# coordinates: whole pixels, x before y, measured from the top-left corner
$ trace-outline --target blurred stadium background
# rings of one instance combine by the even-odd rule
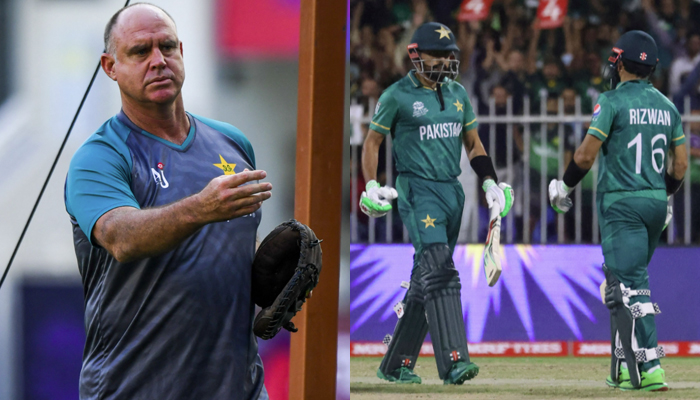
[[[564,356],[609,355],[609,316],[597,289],[604,278],[595,207],[597,165],[574,193],[574,210],[560,217],[549,206],[546,189],[549,180],[561,176],[574,151],[585,135],[593,106],[605,86],[601,73],[616,39],[627,30],[640,29],[652,34],[660,50],[659,63],[651,82],[674,102],[682,114],[690,152],[690,166],[683,189],[674,198],[674,220],[665,233],[649,268],[653,299],[664,311],[657,319],[659,340],[666,343],[668,356],[700,356],[700,298],[687,296],[700,276],[696,261],[700,255],[700,117],[700,0],[352,0],[350,61],[351,87],[351,318],[351,356],[380,356],[387,349],[381,342],[385,335],[392,332],[397,319],[391,307],[405,296],[400,282],[409,280],[413,250],[396,208],[386,218],[369,219],[356,207],[365,185],[360,166],[362,143],[381,92],[413,68],[405,50],[416,27],[429,20],[444,23],[454,31],[460,48],[460,82],[466,88],[478,117],[480,138],[494,161],[500,179],[514,185],[517,204],[503,223],[504,264],[500,282],[492,289],[486,285],[481,262],[488,221],[485,198],[463,153],[461,178],[467,196],[455,259],[462,283],[462,300],[471,354],[478,356]],[[380,150],[379,181],[392,186],[397,173],[392,163],[391,140],[385,140]],[[423,349],[426,356],[433,352],[429,343]],[[360,382],[353,368],[351,382]]]
[[[186,110],[234,124],[248,136],[255,149],[259,168],[267,170],[275,195],[266,203],[259,232],[262,238],[279,223],[293,216],[300,0],[207,0],[201,1],[151,0],[174,16],[183,45],[187,76],[183,91]],[[121,0],[0,0],[0,210],[0,265],[5,266],[103,49],[102,35],[107,19],[125,3]],[[119,111],[120,103],[118,87],[100,72],[0,295],[0,399],[78,399],[78,380],[84,340],[82,290],[73,248],[70,225],[63,203],[63,186],[69,160],[79,145],[107,119]],[[272,341],[260,341],[260,350],[266,369],[266,385],[272,399],[286,399],[289,364],[289,334],[285,331]],[[341,260],[340,331],[338,357],[338,398],[348,398],[349,342],[349,261]]]

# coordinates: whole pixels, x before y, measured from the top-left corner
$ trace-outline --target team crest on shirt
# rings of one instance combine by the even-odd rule
[[[601,108],[600,104],[596,104],[596,105],[594,108],[592,116],[593,117],[593,121],[597,120],[597,118],[600,114],[601,110]]]
[[[169,184],[164,174],[164,165],[162,162],[158,162],[157,165],[157,171],[155,168],[151,168],[153,178],[154,178],[155,182],[163,188],[168,188]]]
[[[223,156],[219,154],[220,160],[221,162],[217,164],[212,164],[215,166],[220,169],[224,172],[224,175],[234,175],[236,174],[234,169],[235,169],[236,164],[230,163],[227,162],[223,157]]]
[[[413,103],[413,117],[419,117],[424,115],[428,113],[429,110],[425,107],[423,103],[419,101],[417,101]]]

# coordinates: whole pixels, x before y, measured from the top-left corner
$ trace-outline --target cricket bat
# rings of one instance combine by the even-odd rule
[[[500,240],[501,220],[500,213],[497,206],[494,206],[489,209],[490,213],[489,229],[486,241],[484,253],[484,270],[487,282],[490,287],[494,286],[498,280],[502,270],[500,256]]]

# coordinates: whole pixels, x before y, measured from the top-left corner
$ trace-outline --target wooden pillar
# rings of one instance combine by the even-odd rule
[[[301,0],[296,168],[295,218],[311,227],[322,241],[323,265],[319,284],[301,312],[292,320],[300,331],[291,335],[289,386],[289,400],[335,400],[336,391],[339,277],[342,192],[344,101],[346,57],[346,32],[347,2],[342,0]]]

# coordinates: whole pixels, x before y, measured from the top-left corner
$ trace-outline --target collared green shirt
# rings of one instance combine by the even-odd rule
[[[594,108],[591,124],[587,133],[603,141],[600,154],[600,162],[598,184],[597,188],[599,192],[654,190],[665,189],[664,173],[669,149],[685,142],[680,115],[673,103],[669,100],[646,80],[632,80],[621,83],[616,89],[601,94]]]
[[[463,132],[477,128],[476,118],[466,91],[462,85],[454,81],[443,83],[441,89],[444,101],[444,110],[442,110],[436,90],[422,85],[412,70],[408,75],[392,85],[383,92],[377,104],[370,128],[384,135],[392,134],[393,155],[399,173],[410,173],[425,179],[437,181],[446,181],[454,179],[461,173],[460,162]]]

